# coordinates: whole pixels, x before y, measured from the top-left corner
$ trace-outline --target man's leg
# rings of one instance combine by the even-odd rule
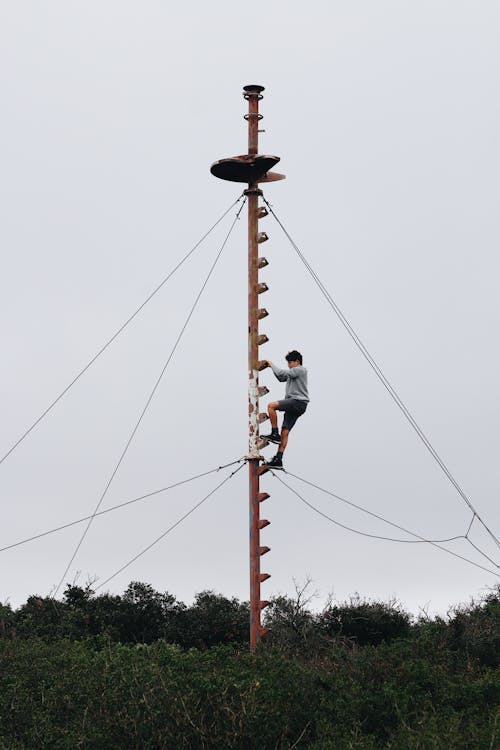
[[[277,410],[279,406],[279,402],[270,402],[268,405],[268,413],[270,420],[271,426],[274,430],[278,428],[278,421]]]
[[[276,455],[268,464],[269,465],[276,469],[282,469],[283,467],[282,461],[284,452],[288,443],[289,433],[297,420],[304,412],[306,408],[305,406],[297,405],[297,403],[291,402],[285,410],[281,434],[281,438],[279,444],[279,448]],[[281,403],[282,407],[287,403],[286,401]]]
[[[279,444],[280,440],[280,436],[278,428],[278,418],[277,411],[279,408],[279,401],[268,403],[268,412],[271,424],[271,434],[262,435],[261,437],[273,443]]]
[[[281,439],[279,447],[279,451],[282,455],[285,450],[288,442],[289,433],[289,429],[285,428],[282,428],[281,435]]]
[[[288,443],[289,429],[283,427],[281,433],[281,438],[279,444],[279,448],[275,456],[269,461],[265,465],[275,469],[283,469],[282,458],[283,460],[283,453]]]

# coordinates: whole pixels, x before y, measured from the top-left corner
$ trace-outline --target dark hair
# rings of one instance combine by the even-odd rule
[[[285,357],[287,362],[298,361],[302,366],[302,355],[296,350],[292,350]]]

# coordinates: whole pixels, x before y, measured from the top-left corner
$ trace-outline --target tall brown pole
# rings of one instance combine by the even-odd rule
[[[248,359],[249,381],[248,397],[249,405],[249,435],[248,456],[249,478],[249,523],[250,545],[250,648],[254,649],[262,635],[260,586],[261,582],[260,565],[260,557],[264,550],[260,546],[259,460],[258,437],[259,432],[258,349],[258,282],[258,197],[262,194],[258,187],[258,182],[249,182],[246,194],[248,198]],[[248,156],[254,156],[258,154],[259,101],[262,97],[260,86],[246,86],[244,96],[248,100],[249,108],[247,117],[248,123]]]
[[[258,333],[258,321],[267,315],[265,308],[259,308],[259,294],[267,290],[267,285],[259,282],[258,269],[267,265],[267,259],[258,257],[258,245],[267,239],[267,235],[258,232],[258,220],[267,214],[265,207],[258,207],[258,198],[263,195],[258,183],[284,179],[284,175],[268,171],[280,161],[278,156],[258,155],[259,105],[264,87],[257,85],[246,85],[243,94],[248,103],[248,113],[244,116],[248,123],[248,154],[217,160],[210,168],[213,175],[221,179],[248,184],[248,189],[244,191],[248,201],[248,362],[249,380],[248,393],[249,427],[248,463],[249,471],[249,521],[250,543],[250,646],[253,650],[267,630],[261,626],[261,611],[269,603],[261,598],[261,583],[271,576],[260,571],[260,557],[269,551],[269,547],[260,545],[260,531],[270,523],[260,517],[260,503],[269,497],[268,493],[260,492],[260,476],[269,469],[260,465],[261,456],[259,450],[267,444],[267,440],[259,438],[259,425],[268,415],[259,413],[259,396],[268,393],[267,387],[259,387],[259,371],[268,365],[259,361],[259,346],[268,340],[266,335]]]

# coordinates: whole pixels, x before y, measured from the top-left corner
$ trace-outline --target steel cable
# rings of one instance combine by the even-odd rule
[[[264,201],[277,222],[323,295],[334,311],[341,323],[380,381],[430,453],[471,511],[473,512],[490,536],[500,549],[500,541],[479,515],[465,492],[454,477],[410,412],[375,360],[365,346],[344,315],[337,304],[319,278],[282,223],[265,197]]]
[[[322,487],[293,473],[287,471],[285,473],[314,488],[346,504],[406,533],[416,537],[416,540],[387,539],[391,541],[406,543],[430,543],[435,544],[453,541],[463,539],[467,541],[486,559],[496,567],[500,569],[500,566],[478,547],[469,540],[468,536],[472,524],[470,523],[465,534],[455,536],[445,539],[437,539],[431,540],[416,534],[402,526],[391,521],[377,514]]]
[[[145,405],[131,433],[96,506],[64,572],[54,592],[55,597],[86,536],[94,518],[102,503],[140,425],[151,403],[166,370],[189,323],[196,307],[221,256],[224,249],[244,207],[246,201],[245,197],[220,248],[198,293],[187,317],[182,327],[163,367],[148,397]]]
[[[78,519],[48,530],[27,538],[0,548],[0,553],[31,542],[81,523],[88,520],[93,517],[98,517],[119,509],[126,507],[142,500],[147,499],[167,491],[178,487],[200,478],[204,477],[245,460],[242,458],[196,475],[189,478],[159,489],[153,491],[97,512],[95,514]]]
[[[189,516],[195,511],[221,487],[243,468],[243,464],[229,475],[179,519],[151,543],[121,567],[114,573],[97,586],[95,587],[95,591],[101,588],[118,575],[124,570],[135,562],[139,558],[147,552],[184,521]]]
[[[471,540],[468,535],[467,533],[464,538],[465,538],[468,543],[480,554],[491,563],[496,567],[500,569],[500,565],[499,565],[490,557],[473,542]]]
[[[414,535],[413,533],[404,527],[389,520],[369,510],[330,491],[325,489],[314,483],[288,471],[284,472],[289,476],[293,477],[306,484],[342,502],[363,512],[406,533]],[[453,541],[457,539],[464,539],[467,537],[462,534],[445,539],[431,540],[421,537],[419,539],[413,540],[391,539],[391,541],[396,541],[410,543],[419,543],[432,541],[437,543]]]
[[[409,540],[404,540],[386,537],[380,535],[370,534],[347,526],[335,520],[314,506],[299,493],[274,472],[270,472],[306,505],[312,509],[312,510],[332,523],[344,529],[361,536],[387,541],[403,543],[413,543]],[[423,538],[411,531],[402,529],[407,533],[418,538],[421,542],[425,542],[486,572],[497,575],[497,573],[465,557],[442,546],[437,542]],[[466,537],[455,537],[452,539],[464,538]]]
[[[94,363],[107,349],[134,319],[139,313],[160,290],[166,283],[193,253],[234,207],[237,203],[243,199],[243,194],[231,205],[172,270],[155,288],[143,302],[110,338],[92,358],[50,404],[21,436],[0,459],[1,465],[8,457],[24,440],[32,431],[56,405]]]

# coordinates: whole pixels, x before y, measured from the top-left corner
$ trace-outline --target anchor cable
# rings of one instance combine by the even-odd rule
[[[243,464],[230,474],[212,490],[206,495],[188,511],[164,532],[126,563],[96,587],[95,591],[101,588],[127,568],[159,542],[163,539],[178,526],[189,516],[193,513],[216,492],[236,474],[243,468]]]
[[[496,567],[500,568],[497,563],[470,540],[468,536],[472,523],[470,523],[465,534],[458,535],[444,539],[428,539],[416,534],[402,526],[391,521],[371,511],[316,484],[297,475],[287,471],[286,474],[295,478],[307,485],[312,487],[328,495],[341,502],[357,509],[389,525],[415,537],[415,540],[392,539],[386,539],[390,541],[413,544],[418,543],[428,543],[435,544],[453,541],[463,539],[470,543],[481,555]]]
[[[154,385],[148,397],[145,405],[130,435],[94,510],[80,539],[58,583],[53,596],[57,596],[58,591],[80,548],[87,534],[95,516],[101,505],[142,421],[151,403],[166,370],[188,325],[200,299],[235,226],[246,202],[245,198],[237,213],[223,242],[196,297],[188,315]]]
[[[400,542],[409,542],[409,540],[405,540],[390,538],[378,535],[366,533],[347,526],[335,520],[314,506],[279,476],[273,472],[271,472],[276,478],[305,504],[315,512],[330,522],[347,530],[358,535],[378,539],[385,541]],[[438,543],[434,541],[426,539],[410,531],[406,530],[406,532],[416,537],[421,541],[429,544],[482,570],[497,576],[495,572],[465,557],[442,546]]]
[[[139,313],[160,290],[166,283],[194,252],[243,197],[243,194],[230,206],[191,249],[156,287],[135,311],[115,332],[91,359],[78,373],[71,381],[48,406],[0,459],[1,465],[10,455],[48,414],[73,386],[116,339],[134,319]]]
[[[133,504],[142,500],[147,499],[195,480],[204,477],[245,460],[246,459],[242,458],[235,461],[220,466],[175,483],[150,492],[132,499],[96,512],[94,516],[90,515],[67,523],[63,525],[56,527],[19,541],[0,548],[0,553],[16,547],[20,546],[81,523],[95,517],[100,516]]]
[[[264,197],[264,201],[300,259],[305,266],[314,281],[343,326],[384,387],[401,411],[409,423],[463,500],[474,514],[500,549],[500,541],[477,512],[469,498],[437,452],[415,419],[366,347],[342,312],[339,307],[276,214],[269,202]]]

